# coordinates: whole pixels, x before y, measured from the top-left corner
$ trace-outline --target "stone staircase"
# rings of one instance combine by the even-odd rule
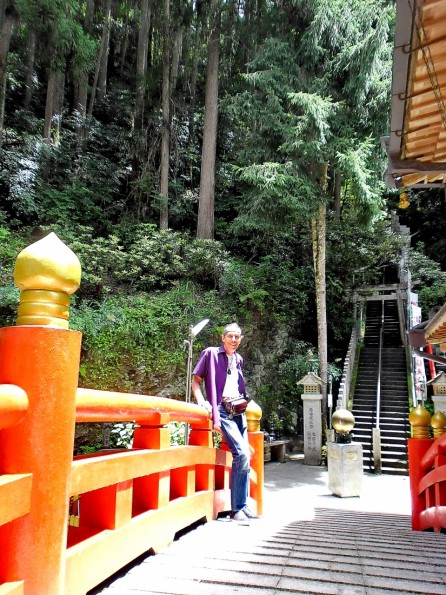
[[[379,422],[381,437],[382,473],[407,474],[407,439],[410,435],[410,426],[408,420],[409,408],[405,352],[401,344],[396,300],[385,300],[384,305],[383,332],[383,345],[381,367],[381,404]],[[370,301],[367,305],[364,345],[360,353],[357,378],[354,391],[352,412],[355,418],[354,441],[363,444],[364,470],[374,472],[373,460],[372,431],[376,424],[376,402],[378,373],[379,339],[382,311],[382,301]]]
[[[181,536],[179,540],[158,554],[145,557],[102,589],[92,591],[90,595],[168,594],[173,595],[381,595],[441,595],[446,593],[446,543],[442,534],[410,531],[410,517],[355,511],[316,509],[314,518],[295,521],[276,529],[264,521],[256,521],[260,525],[248,527],[237,526],[216,521],[207,523]]]

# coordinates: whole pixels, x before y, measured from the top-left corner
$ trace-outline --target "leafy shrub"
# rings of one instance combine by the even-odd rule
[[[194,343],[196,357],[205,344],[219,343],[219,325],[231,320],[224,302],[216,292],[201,292],[191,283],[181,283],[167,292],[127,296],[121,295],[111,296],[99,302],[82,301],[71,308],[70,326],[83,332],[83,340],[80,376],[81,385],[100,389],[147,394],[158,394],[183,399],[186,381],[186,354],[183,349],[184,340],[188,338],[190,326],[205,318],[210,318],[211,322],[196,339]]]
[[[170,431],[170,441],[171,445],[182,446],[185,444],[185,423],[181,422],[172,422],[166,425]]]
[[[119,280],[130,285],[135,290],[149,291],[166,287],[186,278],[207,286],[216,286],[227,255],[221,244],[212,240],[194,240],[185,232],[157,231],[154,225],[147,224],[136,227],[135,236],[126,248],[126,258],[119,272]]]
[[[111,429],[110,436],[110,446],[115,447],[120,447],[129,449],[132,447],[135,424],[134,422],[124,422],[122,423],[115,423]]]
[[[75,295],[75,300],[102,298],[117,288],[118,284],[117,277],[117,271],[124,267],[126,258],[118,238],[113,235],[106,237],[96,237],[92,227],[73,224],[70,228],[57,225],[41,227],[42,235],[53,232],[75,253],[80,262],[82,271],[81,284]]]

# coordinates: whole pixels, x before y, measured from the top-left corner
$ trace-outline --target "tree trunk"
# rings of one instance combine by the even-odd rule
[[[125,19],[124,28],[125,32],[124,36],[124,40],[122,44],[120,59],[120,75],[123,76],[125,69],[125,63],[128,46],[129,32],[130,29],[129,24],[129,4],[128,0],[126,0],[125,5]]]
[[[336,221],[340,222],[341,208],[341,192],[342,176],[340,171],[336,170],[334,175],[335,179],[334,192],[334,207],[335,217]]]
[[[184,30],[184,26],[182,17],[181,13],[181,21],[178,26],[175,32],[172,56],[171,81],[171,95],[173,95],[176,89],[180,59],[182,53],[182,49]]]
[[[36,31],[31,28],[28,32],[27,42],[26,59],[26,68],[25,91],[24,108],[26,111],[30,111],[33,93],[33,86],[34,64],[35,60],[36,38]]]
[[[164,0],[163,55],[163,73],[162,96],[163,126],[162,134],[161,157],[160,188],[161,203],[160,206],[160,230],[168,230],[168,194],[169,172],[169,155],[170,133],[170,41],[170,0]]]
[[[55,124],[54,145],[58,146],[60,142],[60,135],[64,101],[65,85],[65,73],[57,73],[55,83],[55,88],[53,110],[53,120]]]
[[[0,41],[0,147],[2,146],[3,138],[4,119],[5,111],[6,85],[7,73],[7,65],[10,42],[11,37],[15,23],[15,16],[12,12],[8,12],[3,16]]]
[[[196,94],[198,71],[198,67],[200,51],[201,20],[197,16],[195,37],[194,44],[194,49],[192,55],[192,73],[189,92],[190,98],[188,118],[189,120],[188,130],[189,136],[189,144],[191,144],[194,136],[194,118],[196,98]]]
[[[327,337],[326,296],[326,274],[325,270],[326,262],[326,205],[324,203],[319,206],[318,214],[312,219],[312,236],[313,254],[315,277],[315,284],[317,319],[319,364],[319,372],[322,383],[322,420],[323,428],[326,428],[328,406],[327,401],[328,372]],[[324,164],[322,168],[321,185],[324,191],[326,191],[328,179],[327,174],[328,165]]]
[[[98,99],[99,101],[103,101],[106,95],[107,86],[108,64],[108,59],[110,47],[111,12],[112,0],[107,0],[105,10],[105,14],[103,34],[103,44],[101,41],[101,49],[102,47],[101,55],[97,89]]]
[[[205,104],[203,138],[199,203],[197,229],[197,238],[206,239],[212,239],[214,235],[214,201],[216,146],[218,115],[218,80],[219,58],[220,28],[220,11],[216,10],[215,17],[208,44],[208,55],[206,79]],[[213,1],[211,8],[216,6]]]
[[[74,98],[73,105],[74,109],[78,114],[81,123],[76,127],[77,134],[81,144],[83,146],[86,134],[86,122],[88,95],[88,72],[80,72],[74,75]],[[95,4],[95,0],[87,0],[86,10],[84,22],[84,30],[87,34],[91,34],[93,30],[93,25]]]
[[[98,98],[101,99],[105,96],[106,68],[108,61],[110,24],[111,12],[111,0],[107,0],[106,8],[101,39],[101,43],[97,61],[88,110],[88,115],[92,116],[96,94],[98,92]],[[104,79],[104,64],[105,66],[105,82]],[[103,85],[100,91],[100,85]]]
[[[151,0],[142,0],[139,33],[138,38],[137,57],[136,70],[137,84],[135,102],[135,127],[136,131],[142,131],[144,128],[144,115],[145,93],[147,66],[150,22],[151,18]]]
[[[95,7],[95,0],[86,0],[86,8],[84,24],[84,29],[87,33],[91,33],[93,30],[94,17]]]
[[[0,32],[2,29],[3,25],[5,16],[6,0],[0,0]]]
[[[49,143],[51,142],[51,133],[52,121],[57,90],[57,80],[58,74],[52,70],[49,71],[47,89],[45,111],[45,115],[43,137],[46,142]]]

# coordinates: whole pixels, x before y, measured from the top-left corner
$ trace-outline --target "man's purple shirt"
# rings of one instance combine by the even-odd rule
[[[228,358],[223,346],[219,347],[210,347],[203,350],[197,363],[193,371],[193,375],[197,375],[204,380],[207,399],[211,403],[213,415],[213,424],[219,426],[220,418],[218,408],[221,402],[227,375],[228,367]],[[243,365],[243,357],[235,351],[236,365],[238,372],[238,379],[239,393],[244,396],[246,392],[242,369]]]

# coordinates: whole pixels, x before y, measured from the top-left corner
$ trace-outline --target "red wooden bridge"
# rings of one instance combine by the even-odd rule
[[[149,550],[156,552],[171,542],[179,531],[202,519],[209,521],[230,508],[230,477],[231,455],[225,448],[214,449],[211,422],[206,412],[194,404],[144,395],[126,394],[78,388],[81,333],[68,329],[69,295],[78,287],[80,267],[75,255],[64,246],[53,233],[20,254],[16,262],[15,281],[22,291],[16,326],[0,329],[0,595],[83,595],[131,561]],[[443,439],[431,440],[422,436],[419,448],[411,447],[411,477],[414,529],[433,529],[438,532],[445,528],[446,470]],[[116,422],[134,420],[137,424],[132,450],[104,452],[72,458],[75,422]],[[252,450],[250,494],[252,508],[262,514],[264,482],[263,433],[259,431],[260,413],[257,407],[247,414],[250,446]],[[186,422],[190,428],[189,445],[171,448],[167,424],[172,421]]]

